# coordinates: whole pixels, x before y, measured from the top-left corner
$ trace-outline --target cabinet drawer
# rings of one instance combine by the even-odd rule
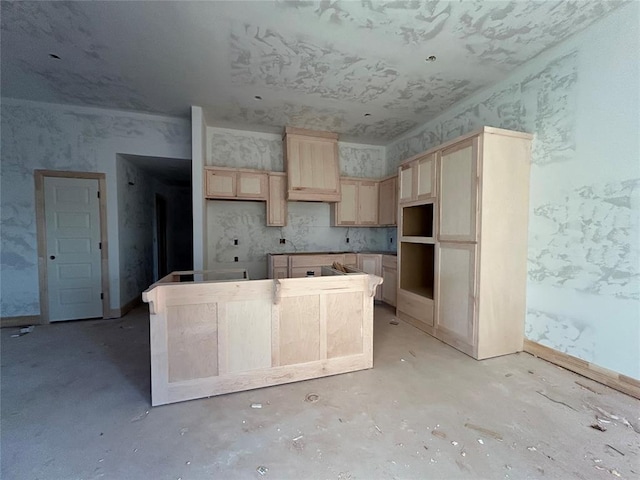
[[[302,255],[298,256],[291,256],[290,259],[292,269],[295,268],[313,267],[330,266],[334,262],[338,262],[343,263],[344,259],[344,255]]]
[[[385,268],[397,269],[397,256],[393,255],[383,255],[382,258],[382,266]]]
[[[315,276],[317,277],[321,276],[321,272],[322,268],[320,267],[315,267],[309,266],[307,267],[297,267],[291,269],[291,278],[297,278],[311,276]],[[311,271],[314,274],[310,275]]]
[[[406,314],[430,326],[434,326],[434,300],[426,298],[401,289],[399,289],[397,296],[397,309]]]

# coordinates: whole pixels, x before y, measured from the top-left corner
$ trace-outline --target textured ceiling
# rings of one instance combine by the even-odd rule
[[[6,97],[187,116],[190,104],[204,106],[210,125],[280,132],[285,125],[333,131],[350,140],[384,144],[471,94],[506,77],[513,68],[584,28],[622,4],[610,1],[374,1],[321,1],[133,2],[15,2],[1,1],[1,94]],[[436,62],[424,62],[431,55],[437,56]],[[50,52],[62,57],[58,60],[50,57]]]

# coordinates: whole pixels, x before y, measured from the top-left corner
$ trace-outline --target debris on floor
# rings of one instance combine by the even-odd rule
[[[431,434],[434,436],[435,436],[442,439],[446,439],[447,437],[445,433],[439,430],[432,430]]]
[[[300,435],[296,437],[291,440],[294,441],[294,442],[299,440],[303,438],[304,435]]]
[[[145,412],[138,415],[132,418],[131,421],[132,423],[140,421],[147,417],[149,413],[149,410],[146,410]]]
[[[590,425],[590,427],[593,429],[603,432],[607,430],[606,428],[597,423],[595,423]]]
[[[565,406],[575,411],[577,411],[575,408],[568,404],[559,400],[552,398],[541,391],[537,391],[536,393],[537,393],[551,401]]]
[[[574,382],[579,386],[583,388],[599,395],[601,393],[592,388],[580,382],[576,381]]]
[[[621,451],[614,447],[609,444],[606,444],[604,445],[614,451],[623,456],[625,456],[625,454]]]
[[[256,409],[261,409],[262,407],[262,403],[253,403],[252,405],[251,403],[251,408]]]
[[[25,327],[20,329],[19,333],[11,335],[12,338],[17,338],[32,332],[34,330],[34,326],[32,324],[31,326]]]
[[[632,428],[635,432],[640,434],[640,427],[630,423],[625,417],[618,416],[611,413],[599,407],[595,407],[597,411],[609,419],[617,421],[628,427]]]
[[[389,323],[392,325],[399,325],[399,323],[396,319],[392,319]]]
[[[489,429],[473,424],[469,423],[465,423],[464,425],[465,427],[476,431],[485,435],[493,438],[497,440],[502,441],[503,439],[502,435],[499,433]]]
[[[376,425],[374,425],[374,426],[378,432],[382,434],[383,433],[381,429]]]
[[[258,466],[256,470],[259,474],[263,476],[268,472],[268,468],[264,466]]]
[[[307,394],[305,398],[305,402],[314,403],[312,402],[317,402],[319,398],[319,395],[312,393],[308,394]]]

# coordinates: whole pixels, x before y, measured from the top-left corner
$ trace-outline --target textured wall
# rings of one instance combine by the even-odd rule
[[[640,240],[639,215],[640,206],[639,89],[639,4],[634,2],[556,48],[547,52],[516,71],[508,80],[466,100],[412,133],[387,147],[388,167],[392,172],[402,159],[484,125],[527,131],[534,134],[531,175],[529,244],[527,338],[619,372],[640,378]]]
[[[122,153],[177,158],[190,158],[190,133],[188,121],[178,119],[89,108],[72,107],[3,99],[0,111],[2,160],[1,169],[1,214],[2,228],[0,233],[2,245],[1,272],[1,316],[35,315],[39,314],[39,301],[33,169],[67,170],[105,173],[107,181],[109,264],[112,309],[120,306],[119,255],[118,245],[119,229],[117,214],[116,155]]]
[[[338,228],[330,226],[330,207],[328,203],[288,202],[288,223],[286,227],[266,227],[266,202],[207,201],[207,255],[209,268],[216,266],[227,268],[239,267],[248,269],[251,278],[267,278],[266,254],[302,251],[354,251],[386,249],[388,233],[387,228]],[[283,171],[282,141],[279,135],[215,128],[207,128],[207,164],[211,165]],[[379,178],[385,174],[385,152],[384,147],[346,143],[339,143],[339,150],[341,174],[358,177]],[[287,243],[283,245],[279,243],[279,238],[285,238]],[[236,263],[232,261],[237,255],[240,261]],[[238,239],[239,245],[235,246],[233,240]]]

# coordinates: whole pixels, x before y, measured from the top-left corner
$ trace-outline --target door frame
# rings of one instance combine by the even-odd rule
[[[36,210],[36,221],[39,282],[40,316],[40,324],[50,324],[47,261],[45,209],[44,178],[49,177],[55,177],[98,180],[100,229],[101,253],[101,279],[103,296],[102,301],[102,318],[110,318],[110,296],[108,262],[107,213],[106,184],[106,175],[102,173],[46,170],[35,169],[34,173]]]

